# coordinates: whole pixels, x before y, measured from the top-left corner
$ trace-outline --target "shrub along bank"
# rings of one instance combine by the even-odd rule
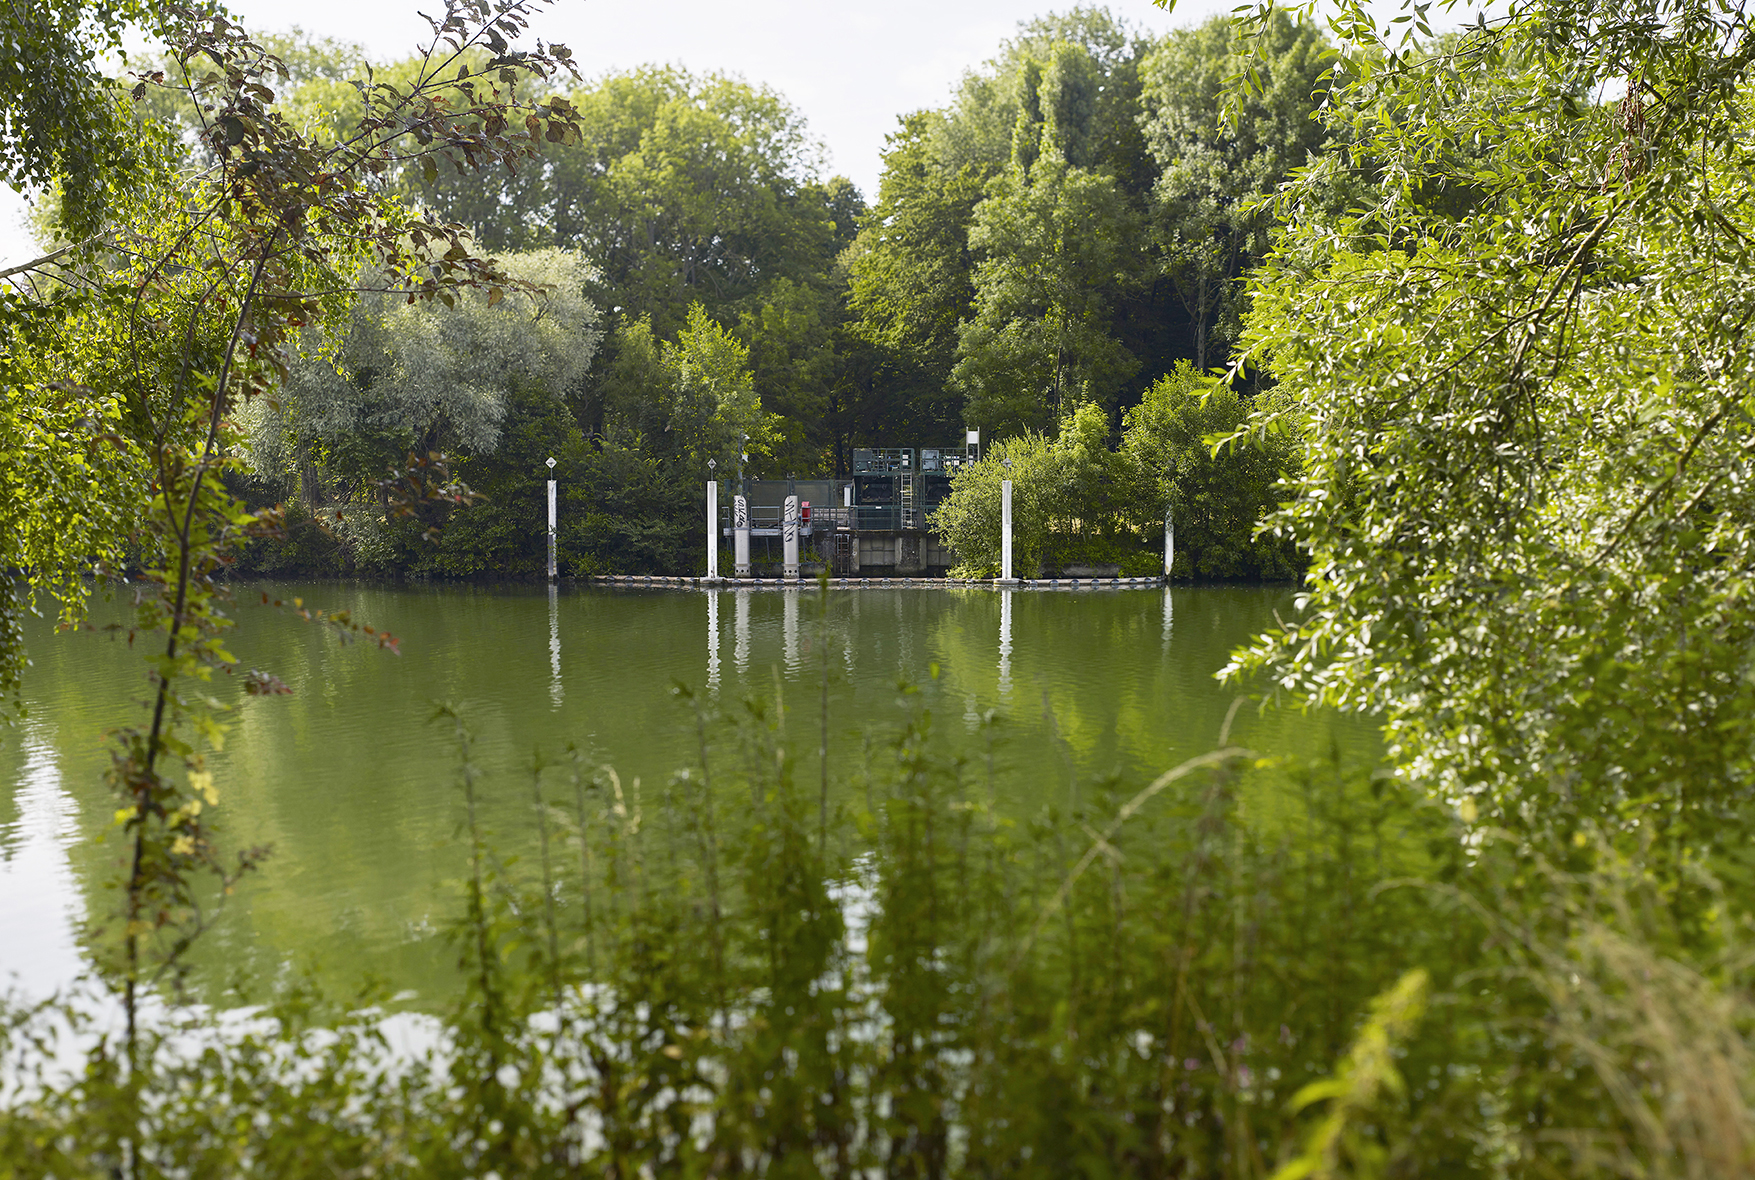
[[[1227,384],[1200,374],[1185,362],[1148,389],[1141,404],[1125,412],[1119,449],[1109,447],[1109,422],[1099,407],[1085,403],[1064,419],[1055,438],[1031,432],[994,446],[986,458],[954,474],[952,493],[933,515],[932,523],[958,555],[960,576],[993,577],[999,573],[1002,481],[1013,482],[1013,557],[1015,575],[1028,578],[1077,566],[1115,564],[1129,576],[1162,573],[1164,519],[1167,512],[1175,523],[1175,577],[1275,580],[1294,578],[1303,568],[1295,549],[1276,535],[1257,535],[1258,524],[1276,505],[1279,485],[1295,470],[1295,450],[1288,434],[1256,436],[1244,432],[1252,404]]]

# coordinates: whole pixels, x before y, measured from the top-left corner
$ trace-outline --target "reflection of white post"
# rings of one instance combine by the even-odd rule
[[[1172,632],[1173,618],[1173,598],[1171,589],[1166,584],[1163,594],[1163,624],[1162,628],[1163,636],[1162,640],[1163,652],[1168,652]]]
[[[788,672],[797,672],[799,665],[799,635],[798,624],[800,591],[789,588],[782,591],[784,599],[783,631],[784,635],[784,659]]]
[[[706,576],[709,581],[717,581],[720,533],[718,522],[718,489],[716,480],[708,480],[706,486],[707,549],[707,561]]]
[[[1009,589],[1002,589],[1000,627],[999,660],[999,692],[1003,698],[1009,698],[1012,689],[1011,670],[1012,640],[1012,607],[1013,591]]]
[[[1167,506],[1164,523],[1164,577],[1168,580],[1171,575],[1174,557],[1174,536],[1173,509]]]
[[[547,577],[552,583],[557,577],[556,547],[557,503],[556,480],[550,478],[547,482],[547,508],[548,516],[547,539]],[[551,468],[554,461],[550,459]]]
[[[720,668],[719,647],[719,591],[710,589],[707,593],[708,659],[708,686],[710,691],[717,692]]]
[[[557,587],[551,582],[548,588],[551,671],[551,687],[550,691],[552,706],[559,708],[563,700],[563,692],[561,672],[561,651],[558,621],[558,606]]]
[[[799,503],[797,495],[788,495],[784,502],[783,535],[783,576],[788,579],[797,579],[799,575]]]
[[[1010,585],[1013,581],[1012,515],[1012,481],[1008,479],[1002,481],[1002,565],[1001,582]]]
[[[734,496],[734,575],[739,578],[746,578],[750,576],[750,541],[748,505],[746,497],[741,494]]]
[[[747,671],[750,647],[750,591],[746,589],[738,591],[735,602],[734,629],[734,663],[740,675]]]

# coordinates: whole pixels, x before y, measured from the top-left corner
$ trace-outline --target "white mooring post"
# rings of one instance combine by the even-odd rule
[[[750,537],[748,504],[745,495],[734,495],[734,573],[737,578],[748,578],[750,574]]]
[[[557,501],[556,480],[551,478],[547,480],[547,511],[548,515],[547,538],[547,575],[549,582],[557,579],[556,543],[557,513]],[[545,462],[551,473],[556,464],[556,459],[549,457]]]
[[[795,495],[788,495],[784,502],[783,531],[783,576],[788,579],[796,580],[799,576],[799,498]]]
[[[707,554],[706,581],[715,583],[718,579],[719,534],[718,515],[718,492],[717,481],[709,479],[706,484]]]
[[[1007,585],[1013,584],[1012,517],[1012,481],[1007,479],[1002,482],[1002,562],[1001,583]]]
[[[1173,508],[1167,508],[1164,523],[1164,577],[1167,582],[1171,577],[1174,555],[1174,537]]]

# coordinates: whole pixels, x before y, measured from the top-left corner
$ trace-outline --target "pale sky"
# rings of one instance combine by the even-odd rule
[[[817,0],[742,0],[732,4],[691,0],[560,0],[537,17],[532,33],[568,45],[586,77],[649,63],[677,64],[694,71],[735,73],[780,91],[805,117],[812,133],[826,148],[826,173],[849,176],[870,200],[875,198],[883,141],[901,113],[946,103],[962,74],[990,57],[1023,19],[1075,6],[1050,0],[892,0],[887,4],[825,4]],[[310,32],[362,43],[376,60],[407,56],[427,29],[417,10],[442,11],[443,0],[231,0],[231,8],[253,29],[274,33],[298,25]],[[1145,0],[1114,0],[1110,9],[1140,30],[1153,34],[1229,11],[1237,0],[1179,0],[1175,13],[1166,13]],[[22,261],[37,252],[22,223],[23,200],[0,186],[0,263]]]

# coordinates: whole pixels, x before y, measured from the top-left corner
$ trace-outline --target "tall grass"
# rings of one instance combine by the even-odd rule
[[[780,697],[743,700],[726,714],[679,690],[698,722],[695,758],[661,785],[628,782],[579,754],[531,774],[540,848],[534,864],[507,867],[477,820],[468,725],[453,711],[467,861],[453,936],[464,998],[427,1024],[424,1049],[391,1051],[384,1015],[370,1008],[318,1017],[300,992],[248,1017],[163,1019],[150,1027],[133,1076],[79,1005],[10,1006],[0,1039],[9,1087],[0,1117],[0,1176],[736,1176],[865,1177],[1740,1176],[1752,1170],[1745,957],[1728,898],[1710,946],[1669,945],[1654,886],[1578,847],[1549,865],[1507,839],[1466,846],[1446,815],[1402,781],[1338,765],[1268,766],[1247,751],[1223,747],[1145,784],[1092,783],[1032,815],[1008,813],[990,756],[970,762],[939,741],[919,695],[900,684],[897,721],[839,776],[810,725],[791,725]]]

